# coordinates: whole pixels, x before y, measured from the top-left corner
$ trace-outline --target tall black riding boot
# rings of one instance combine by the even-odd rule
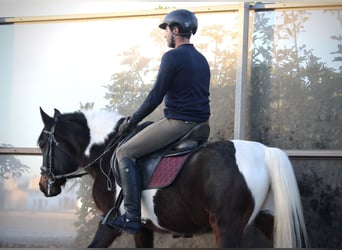
[[[119,228],[127,232],[127,233],[134,234],[138,232],[142,224],[141,223],[141,182],[139,170],[137,169],[133,160],[129,158],[125,157],[119,163],[119,170],[121,179],[121,183],[123,191],[125,213],[123,215],[113,218],[109,218],[106,223],[109,227],[115,228]]]

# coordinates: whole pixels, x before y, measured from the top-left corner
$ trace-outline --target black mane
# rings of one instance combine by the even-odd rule
[[[83,154],[90,141],[90,133],[89,129],[87,125],[87,121],[83,113],[79,112],[75,112],[73,113],[67,113],[60,116],[58,118],[55,129],[56,137],[60,138],[61,142],[65,141],[67,144],[71,145],[76,155],[80,155]]]

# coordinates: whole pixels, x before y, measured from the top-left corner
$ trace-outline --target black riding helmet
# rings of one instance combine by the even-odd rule
[[[163,21],[164,22],[159,25],[159,28],[164,29],[168,26],[179,25],[181,29],[181,33],[184,33],[184,35],[191,35],[192,32],[193,36],[197,31],[198,23],[196,16],[191,12],[187,10],[183,9],[179,9],[173,11],[166,15]]]

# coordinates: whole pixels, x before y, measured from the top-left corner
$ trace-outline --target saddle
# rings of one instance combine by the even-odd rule
[[[205,146],[208,140],[210,132],[210,128],[208,122],[205,122],[197,125],[185,135],[164,148],[146,155],[136,160],[136,164],[140,172],[142,180],[142,190],[160,188],[164,188],[171,184],[178,174],[188,157],[196,150],[201,147]],[[114,164],[113,168],[114,176],[119,186],[121,186],[121,182],[118,167],[117,161],[112,159],[111,164]],[[135,134],[127,136],[126,141]]]

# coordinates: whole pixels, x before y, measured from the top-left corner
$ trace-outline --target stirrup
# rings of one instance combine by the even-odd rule
[[[102,224],[106,224],[107,221],[113,212],[114,212],[115,215],[119,214],[119,208],[123,200],[123,189],[120,189],[120,193],[119,193],[118,197],[115,202],[114,207],[113,207],[108,211],[106,215],[101,215],[100,218],[102,222],[100,223]]]
[[[137,218],[133,219],[127,217],[126,214],[123,214],[123,215],[112,218],[107,219],[106,224],[108,226],[115,229],[119,229],[124,231],[130,234],[137,234],[140,229],[142,225],[142,224],[141,220]]]

